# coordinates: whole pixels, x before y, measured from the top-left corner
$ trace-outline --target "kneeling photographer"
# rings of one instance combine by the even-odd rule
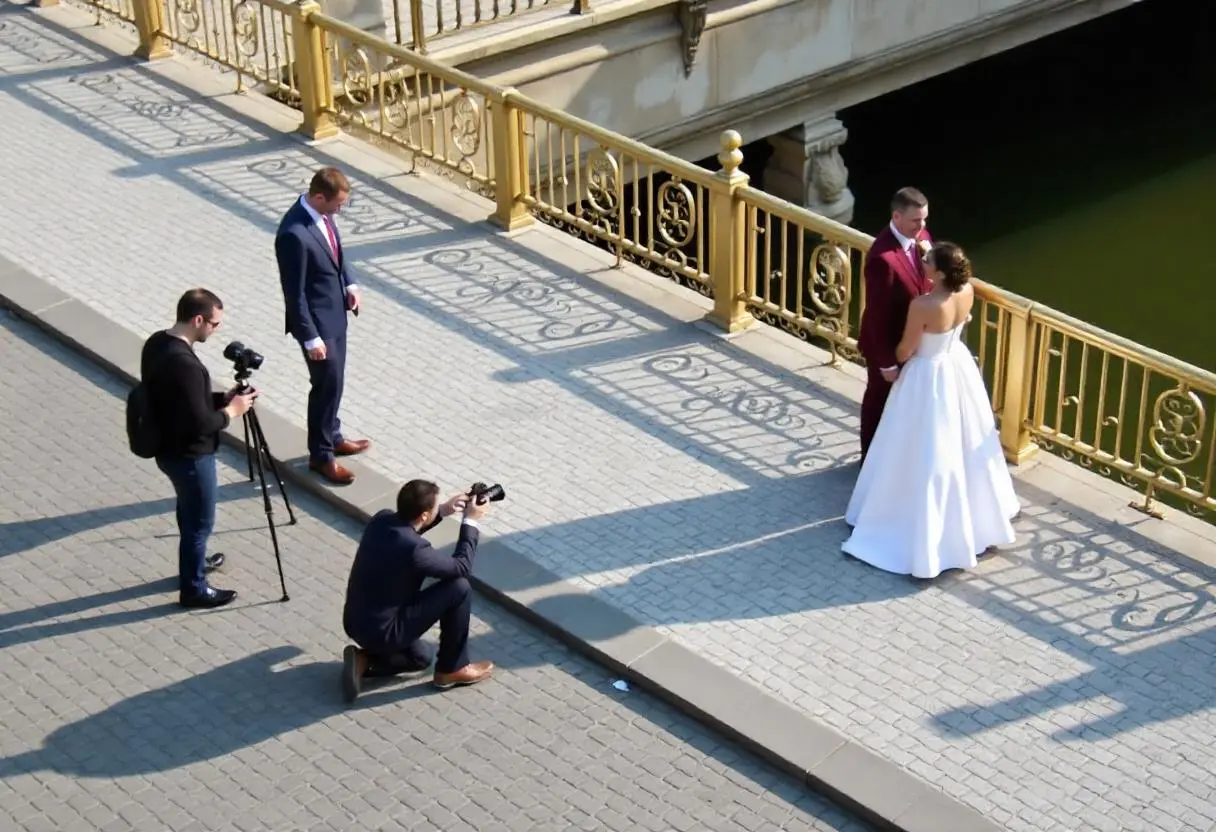
[[[148,337],[141,352],[141,381],[146,411],[135,414],[154,425],[154,455],[157,466],[171,480],[177,497],[176,514],[179,533],[179,603],[189,608],[210,608],[228,604],[236,595],[235,591],[211,587],[204,574],[222,564],[223,554],[206,555],[207,543],[215,522],[218,481],[215,456],[221,430],[250,410],[257,396],[256,391],[239,393],[236,387],[224,394],[213,394],[210,373],[194,351],[194,343],[204,343],[223,321],[223,304],[215,294],[205,289],[190,289],[178,300],[175,325]],[[132,430],[132,413],[128,412],[128,431]]]
[[[475,484],[468,493],[457,494],[440,505],[438,485],[418,479],[409,481],[398,492],[396,510],[383,509],[371,519],[362,536],[350,572],[343,615],[344,632],[358,645],[344,648],[343,687],[348,703],[358,697],[363,679],[425,670],[432,663],[429,649],[420,640],[438,622],[440,626],[439,648],[432,683],[441,690],[481,682],[490,676],[494,665],[488,661],[470,663],[467,651],[472,600],[469,580],[479,540],[478,520],[486,514],[489,503],[503,499],[505,493],[500,485]],[[444,518],[463,511],[458,541],[452,556],[439,554],[423,536]],[[433,577],[437,581],[423,590],[425,579]]]

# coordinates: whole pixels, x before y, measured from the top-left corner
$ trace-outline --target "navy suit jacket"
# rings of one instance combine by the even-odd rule
[[[344,336],[347,330],[346,288],[353,283],[343,256],[335,257],[323,232],[314,222],[307,210],[297,201],[284,215],[276,234],[275,249],[286,312],[285,331],[302,344],[314,338],[330,341]],[[335,226],[335,235],[342,253],[341,239]]]
[[[382,645],[398,645],[421,636],[413,631],[413,619],[418,617],[418,597],[426,578],[447,579],[466,577],[471,574],[479,538],[478,529],[463,522],[453,555],[439,554],[422,535],[439,523],[438,519],[420,531],[400,519],[396,511],[387,508],[375,514],[365,529],[353,561],[347,587],[343,618],[344,628],[348,636],[367,650]],[[429,629],[435,620],[420,621],[421,626]]]

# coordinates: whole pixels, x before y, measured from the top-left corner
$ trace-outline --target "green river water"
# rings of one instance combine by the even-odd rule
[[[857,203],[853,225],[874,234],[886,223],[890,193],[906,183],[923,189],[930,198],[930,228],[936,237],[961,243],[972,256],[979,277],[1208,370],[1216,369],[1216,334],[1209,324],[1216,300],[1216,2],[1207,0],[1148,0],[1138,5],[837,114],[851,132],[843,151]]]

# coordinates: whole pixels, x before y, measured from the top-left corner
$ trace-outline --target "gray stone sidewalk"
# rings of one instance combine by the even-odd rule
[[[242,474],[243,457],[226,450],[221,468],[222,496],[216,547],[230,558],[217,584],[242,589],[234,606],[210,613],[187,613],[177,608],[171,491],[153,466],[129,455],[120,429],[125,389],[33,328],[0,312],[0,568],[0,828],[7,830],[351,830],[736,830],[861,830],[867,828],[643,693],[614,691],[609,675],[491,605],[477,604],[473,651],[500,663],[497,678],[477,688],[439,695],[422,676],[372,689],[348,710],[339,692],[341,594],[359,528],[312,499],[289,490],[300,523],[279,528],[291,601],[282,605],[260,495]]]
[[[393,477],[428,474],[451,486],[479,479],[504,481],[511,496],[495,518],[501,541],[901,765],[1012,830],[1215,829],[1215,609],[1210,572],[1176,556],[1147,521],[1136,528],[1117,510],[1129,497],[1088,500],[1093,489],[1039,468],[1019,478],[1026,509],[1018,545],[986,560],[979,570],[921,589],[839,557],[843,510],[854,475],[856,404],[828,375],[771,364],[605,286],[586,264],[611,260],[537,229],[506,239],[473,222],[490,211],[427,179],[366,174],[347,163],[361,152],[353,140],[307,148],[252,117],[256,102],[221,96],[228,84],[188,65],[150,70],[123,62],[79,33],[26,14],[0,15],[0,172],[25,199],[0,201],[4,253],[136,334],[163,326],[181,289],[202,282],[229,300],[226,337],[250,342],[269,357],[257,381],[270,407],[302,424],[307,379],[295,347],[283,337],[271,242],[274,224],[315,167],[338,159],[355,175],[356,195],[340,222],[368,296],[353,332],[345,425],[377,443],[367,463]],[[206,351],[214,373],[229,373],[217,349]]]

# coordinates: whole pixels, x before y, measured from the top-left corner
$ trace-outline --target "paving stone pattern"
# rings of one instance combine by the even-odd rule
[[[451,489],[477,479],[505,482],[510,496],[497,513],[494,529],[514,548],[920,775],[1012,830],[1216,829],[1216,726],[1211,711],[1216,683],[1216,610],[1209,576],[1182,565],[1150,541],[1024,482],[1020,543],[970,573],[921,588],[840,557],[844,508],[856,471],[856,404],[597,286],[528,246],[534,231],[508,239],[428,206],[443,184],[410,178],[405,194],[354,173],[355,197],[339,221],[365,292],[365,312],[352,326],[344,425],[377,443],[368,463],[396,478],[429,474]],[[329,161],[324,148],[307,148],[159,78],[27,13],[0,16],[1,172],[23,198],[0,200],[6,254],[138,334],[165,326],[180,291],[203,282],[230,302],[224,336],[252,343],[269,357],[257,380],[266,405],[303,424],[307,379],[297,348],[285,336],[272,251],[272,230],[313,169]],[[204,350],[214,373],[229,373],[218,346]]]
[[[0,771],[0,828],[7,830],[396,829],[441,830],[862,830],[866,827],[643,692],[616,692],[609,674],[484,601],[477,605],[472,652],[500,663],[498,678],[475,688],[436,694],[423,676],[378,686],[348,710],[340,701],[340,608],[359,527],[309,497],[296,497],[298,525],[280,527],[291,601],[282,606],[260,495],[242,474],[243,456],[224,452],[217,546],[230,558],[217,584],[241,590],[232,608],[190,614],[176,608],[175,537],[170,489],[154,467],[127,454],[121,430],[123,388],[28,325],[0,313],[0,436],[5,475],[0,482]]]

